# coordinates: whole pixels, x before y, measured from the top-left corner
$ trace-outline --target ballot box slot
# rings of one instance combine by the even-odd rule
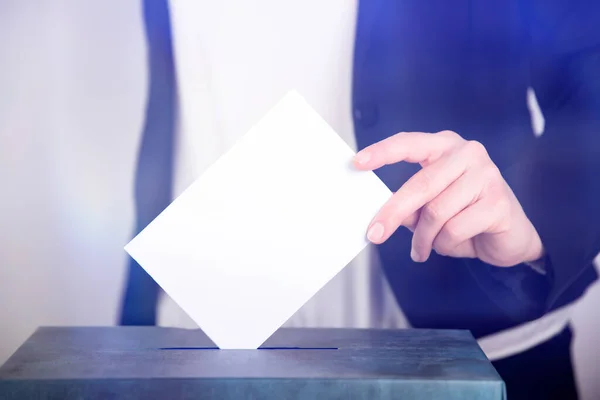
[[[338,347],[261,347],[256,350],[338,350]],[[162,347],[158,350],[219,350],[219,347]]]

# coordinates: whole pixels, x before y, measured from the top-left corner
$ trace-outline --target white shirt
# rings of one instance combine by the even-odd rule
[[[355,148],[352,120],[350,112],[352,60],[357,5],[355,0],[313,0],[291,1],[267,0],[242,1],[230,0],[171,0],[171,14],[180,108],[174,188],[174,195],[179,194],[238,139],[290,89],[297,89],[348,144]],[[374,258],[374,253],[368,249],[359,256],[287,322],[287,326],[399,328],[407,325]],[[540,324],[522,333],[484,339],[480,342],[491,358],[497,358],[523,350],[523,334],[527,335],[529,348],[566,324],[565,318],[558,318],[559,322],[549,323],[552,329],[544,328],[541,336],[537,334]],[[163,296],[159,311],[159,323],[163,325],[197,327],[167,296]]]

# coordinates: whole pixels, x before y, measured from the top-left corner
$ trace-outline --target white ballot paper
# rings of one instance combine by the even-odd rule
[[[358,171],[352,165],[353,151],[296,91],[291,91],[242,138],[124,248],[221,349],[256,349],[352,260],[367,244],[366,233],[369,223],[392,193],[373,172]]]

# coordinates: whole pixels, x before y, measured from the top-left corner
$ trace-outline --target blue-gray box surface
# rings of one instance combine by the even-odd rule
[[[61,399],[161,398],[166,399],[220,399],[237,398],[260,399],[463,399],[499,400],[506,399],[504,383],[468,331],[436,330],[280,329],[258,350],[217,350],[209,339],[199,330],[151,327],[64,328],[48,327],[38,329],[0,369],[0,399],[46,398]]]

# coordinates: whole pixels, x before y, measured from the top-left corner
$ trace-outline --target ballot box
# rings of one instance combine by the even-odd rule
[[[152,327],[100,327],[78,328],[45,327],[37,330],[0,369],[0,399],[121,399],[431,399],[463,399],[496,400],[505,399],[505,385],[468,330],[442,330],[298,329],[279,329],[259,350],[218,350],[200,330]]]

